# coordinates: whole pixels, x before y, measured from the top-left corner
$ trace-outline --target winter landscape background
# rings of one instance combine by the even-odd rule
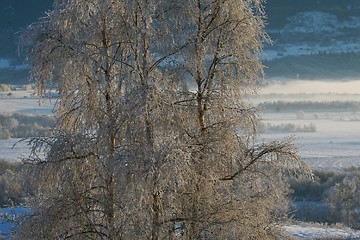
[[[360,167],[360,8],[360,2],[355,0],[294,0],[269,0],[265,10],[268,16],[267,31],[273,43],[266,43],[262,57],[265,68],[265,81],[260,90],[260,95],[249,100],[263,109],[263,126],[258,132],[264,140],[272,140],[290,136],[294,138],[303,159],[312,168],[318,170],[332,170],[340,172],[347,168]],[[30,115],[51,115],[56,99],[44,100],[33,95],[33,89],[26,90],[23,86],[29,84],[28,73],[29,69],[23,64],[24,56],[17,54],[17,39],[22,29],[43,15],[46,10],[51,8],[51,1],[42,0],[37,2],[14,0],[2,0],[0,6],[0,84],[8,85],[11,89],[3,89],[0,95],[0,115],[19,113]],[[321,228],[317,226],[289,225],[284,228],[296,237],[309,239],[333,236],[334,237],[359,239],[360,232],[347,229]],[[0,158],[12,161],[18,161],[29,153],[25,141],[15,145],[21,138],[0,139]],[[1,123],[2,131],[6,125]]]

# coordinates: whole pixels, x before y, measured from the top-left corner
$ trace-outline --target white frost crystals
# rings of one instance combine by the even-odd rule
[[[256,110],[245,102],[245,97],[256,92],[262,77],[262,65],[258,57],[265,37],[262,5],[260,0],[179,0],[171,1],[139,0],[135,1],[71,0],[63,1],[57,0],[48,17],[33,25],[24,33],[22,40],[29,52],[29,63],[40,90],[50,82],[60,95],[56,111],[58,122],[50,146],[45,162],[33,162],[34,183],[34,198],[30,203],[32,212],[16,233],[19,238],[28,239],[205,239],[273,239],[281,235],[277,224],[286,217],[286,203],[287,184],[284,179],[285,173],[292,170],[307,171],[306,167],[300,160],[290,140],[276,141],[255,146],[256,130],[258,119]]]

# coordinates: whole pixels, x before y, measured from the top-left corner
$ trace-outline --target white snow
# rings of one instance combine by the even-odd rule
[[[334,113],[330,114],[326,113],[319,113],[317,120],[312,113],[305,113],[305,119],[299,121],[296,117],[296,112],[292,113],[278,113],[264,114],[263,118],[265,123],[271,123],[272,125],[291,124],[299,126],[314,124],[316,128],[316,132],[299,132],[295,133],[287,132],[276,132],[262,133],[261,136],[266,140],[274,140],[283,138],[288,136],[293,135],[301,157],[310,167],[315,168],[341,170],[341,169],[355,166],[360,167],[360,131],[356,131],[360,129],[360,121],[343,121],[339,119],[343,113]]]
[[[268,79],[265,86],[261,88],[261,95],[252,97],[251,101],[255,104],[266,102],[275,102],[279,101],[292,102],[306,101],[321,102],[344,101],[356,101],[360,102],[360,80],[327,81],[301,80],[277,79]]]
[[[284,228],[290,235],[295,237],[299,239],[318,239],[325,238],[326,236],[327,239],[334,238],[342,238],[346,239],[353,238],[359,238],[360,236],[360,231],[357,231],[349,229],[341,229],[326,227],[320,227],[305,225],[285,225]]]
[[[56,99],[47,100],[41,99],[37,97],[32,96],[33,91],[11,91],[12,96],[10,97],[7,96],[8,93],[0,92],[0,114],[13,113],[18,112],[16,113],[39,114],[53,114],[53,110]],[[30,150],[25,141],[19,142],[22,139],[14,139],[4,140],[0,139],[0,158],[12,161],[19,161],[23,158],[28,157],[30,153]]]
[[[323,112],[307,111],[304,109],[304,119],[298,119],[296,113],[297,111],[266,113],[262,116],[264,123],[268,123],[273,126],[278,126],[290,124],[294,126],[306,126],[315,125],[316,132],[288,132],[284,131],[278,132],[270,131],[260,134],[266,140],[272,140],[279,139],[293,135],[300,154],[303,160],[312,168],[331,169],[341,170],[341,169],[355,166],[360,167],[360,114],[351,112],[351,109],[345,109],[340,112]],[[338,82],[312,81],[277,81],[273,80],[266,85],[262,90],[261,95],[253,99],[254,103],[285,101],[285,102],[304,101],[322,102],[343,101],[356,101],[360,102],[360,80]]]
[[[5,98],[1,99],[0,97],[0,113],[7,113],[18,112],[32,114],[52,114],[53,106],[54,102],[49,102],[48,100],[44,101],[40,99],[36,98]]]
[[[12,91],[10,96],[8,96],[9,92],[0,92],[0,114],[4,113],[8,113],[19,112],[31,114],[52,114],[54,106],[56,100],[54,99],[48,100],[50,99],[43,99],[33,96],[33,91]]]
[[[312,168],[339,169],[352,166],[360,166],[360,121],[346,121],[346,119],[355,118],[360,118],[360,115],[355,115],[345,112],[319,113],[315,119],[314,113],[305,112],[304,119],[300,120],[296,118],[296,112],[288,112],[286,113],[268,113],[263,116],[265,122],[273,124],[289,123],[303,125],[315,124],[317,132],[299,133],[295,133],[295,141],[302,157]],[[277,101],[277,94],[283,94],[284,100],[291,99],[291,96],[306,97],[301,100],[309,100],[308,96],[318,95],[323,97],[330,98],[344,94],[352,97],[357,96],[357,90],[360,89],[360,81],[336,82],[292,81],[288,83],[279,81],[274,81],[263,89],[264,94],[259,96],[255,101],[259,102],[264,101]],[[23,92],[19,91],[14,93],[12,98],[4,97],[0,99],[0,113],[19,112],[47,114],[51,114],[55,100],[42,102],[39,98],[32,97],[29,92]],[[360,237],[360,232],[349,229],[340,229],[324,227],[311,226],[304,224],[292,225],[288,224],[283,227],[290,235],[300,239],[320,239],[323,237],[345,238]],[[27,157],[29,153],[29,148],[25,142],[16,143],[21,139],[11,139],[9,140],[0,140],[0,157],[8,159],[12,161],[18,161],[23,157]],[[281,139],[281,138],[293,134],[284,132],[278,133],[270,133],[261,134],[267,140]],[[0,230],[6,231],[6,225],[5,228]]]
[[[8,161],[17,162],[21,161],[21,159],[29,157],[30,151],[30,147],[28,146],[26,141],[20,141],[23,139],[15,138],[14,139],[10,139],[4,140],[6,139],[0,139],[0,158],[2,158],[8,160]]]
[[[342,81],[325,81],[303,80],[283,81],[269,80],[268,85],[261,90],[262,94],[268,94],[272,93],[281,94],[296,94],[300,93],[311,94],[330,94],[328,93],[337,94],[360,94],[360,80]]]

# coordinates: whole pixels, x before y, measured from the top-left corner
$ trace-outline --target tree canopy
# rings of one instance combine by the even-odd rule
[[[55,111],[58,123],[51,136],[32,140],[34,146],[30,161],[34,167],[35,196],[29,204],[32,213],[20,224],[17,234],[23,238],[96,239],[276,239],[282,234],[277,225],[285,216],[286,186],[283,173],[290,167],[300,172],[308,169],[299,159],[295,148],[289,140],[264,143],[258,140],[256,130],[258,122],[257,109],[247,102],[247,97],[257,92],[263,68],[258,56],[266,36],[263,30],[265,17],[261,0],[175,0],[171,1],[139,0],[55,0],[53,11],[26,30],[22,36],[22,43],[29,53],[28,60],[40,94],[51,88],[57,90],[60,95]],[[45,157],[39,157],[38,150],[45,152]]]

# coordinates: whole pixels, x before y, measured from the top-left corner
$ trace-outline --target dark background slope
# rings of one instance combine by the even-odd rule
[[[268,0],[265,7],[266,12],[268,16],[266,28],[273,41],[272,45],[266,44],[264,49],[265,55],[263,60],[266,67],[266,77],[271,78],[284,77],[282,78],[327,79],[360,78],[360,23],[360,4],[360,0]],[[36,0],[32,1],[18,0],[0,0],[0,58],[9,61],[9,66],[0,66],[0,83],[10,83],[15,84],[28,82],[28,69],[15,67],[21,65],[25,57],[23,53],[19,55],[17,51],[18,38],[22,30],[41,17],[52,8],[53,0]]]
[[[321,11],[336,15],[341,19],[349,18],[347,17],[352,16],[359,16],[360,12],[360,0],[268,0],[266,3],[266,9],[265,9],[269,19],[269,28],[277,28],[275,29],[283,28],[287,22],[287,18],[288,18],[300,12],[315,11]]]
[[[27,26],[41,17],[45,15],[45,12],[52,8],[52,1],[50,0],[0,0],[0,58],[6,58],[16,59],[18,58],[17,49],[17,44],[18,40],[19,32]]]

